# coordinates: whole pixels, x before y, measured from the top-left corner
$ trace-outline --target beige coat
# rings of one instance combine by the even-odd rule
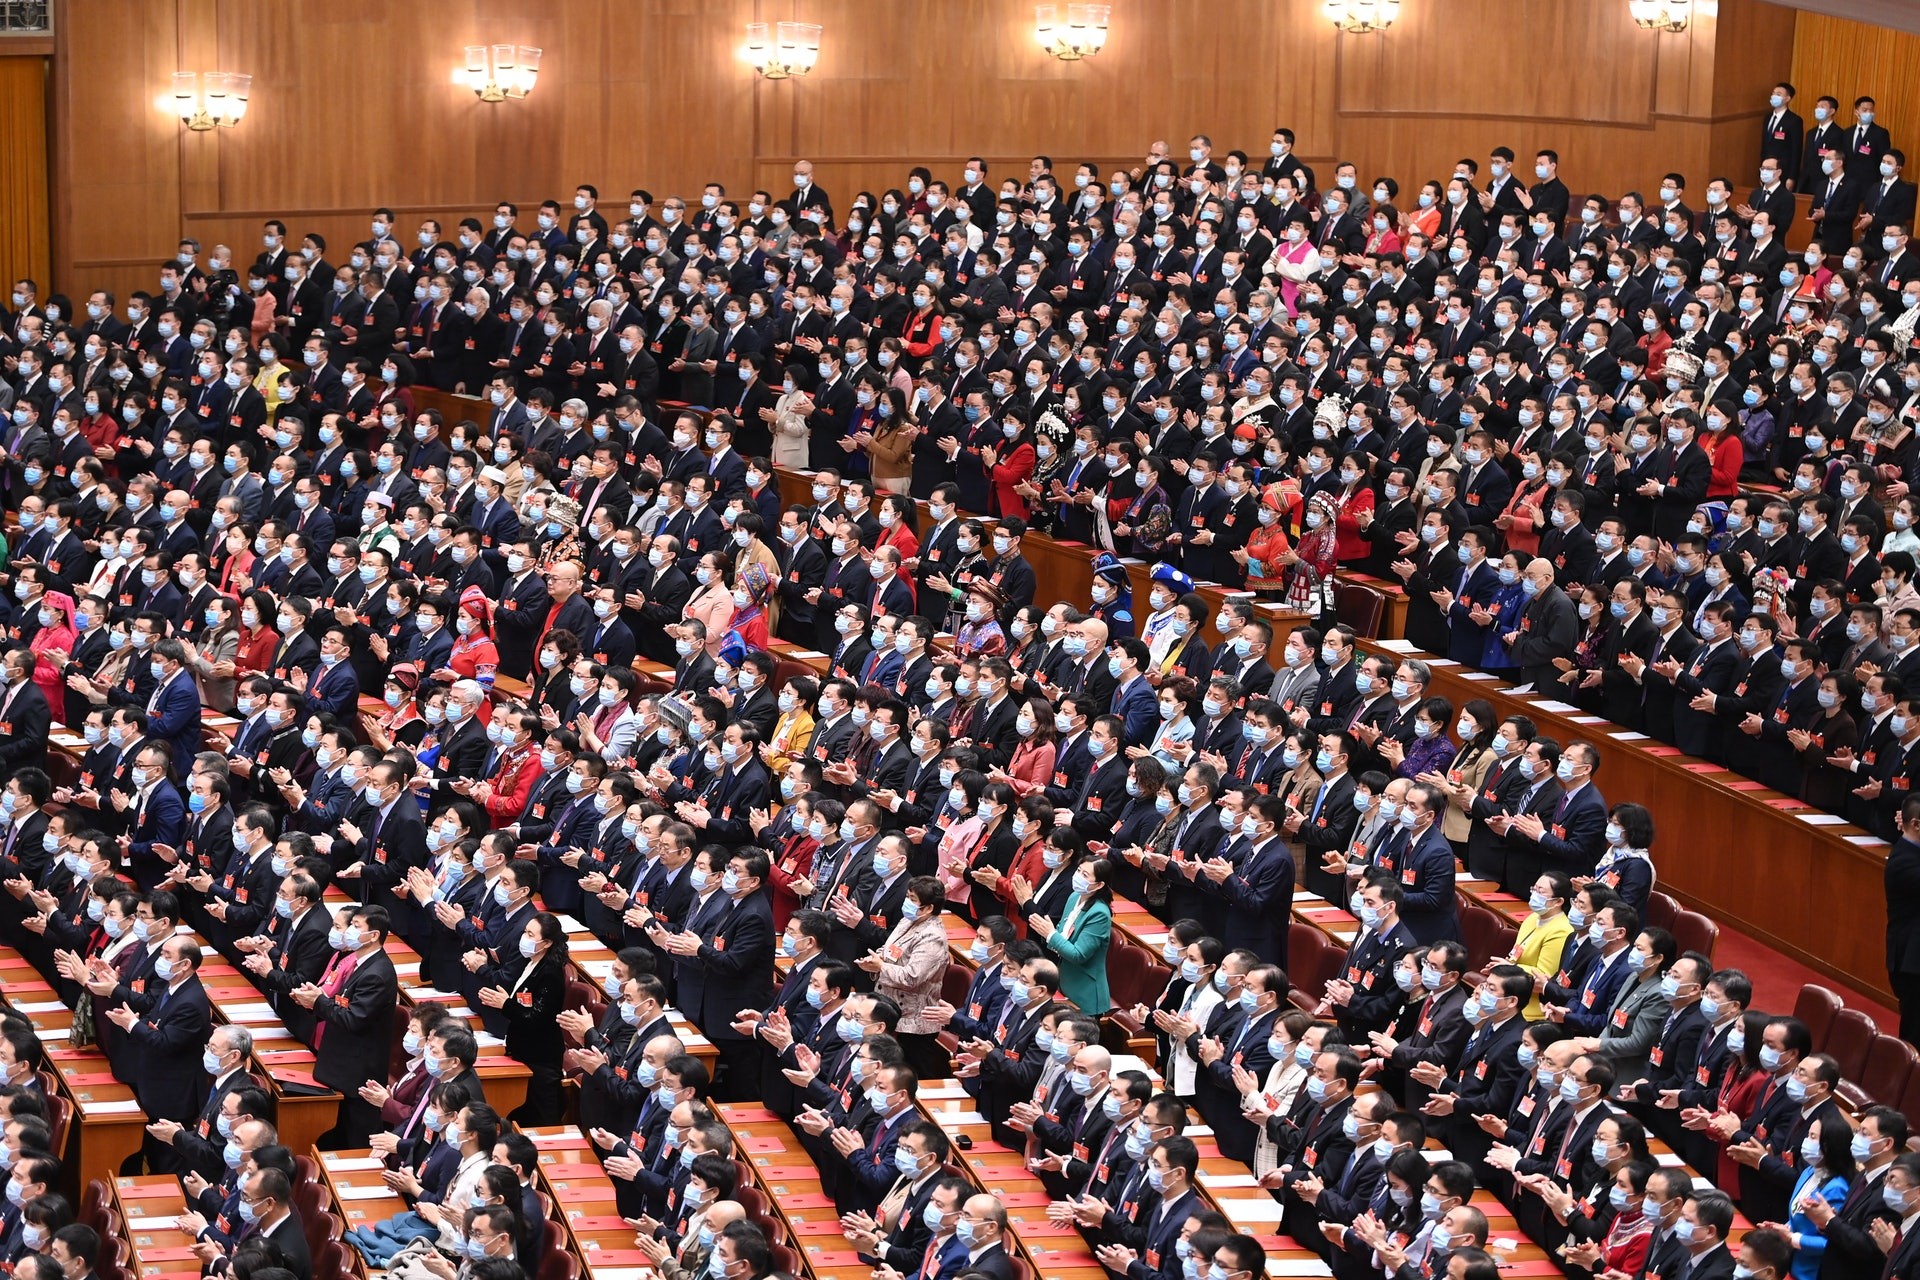
[[[926,1008],[940,1000],[950,954],[944,920],[939,912],[924,912],[917,920],[900,922],[880,950],[882,965],[876,980],[876,991],[894,1000],[902,1010],[898,1030],[906,1034],[934,1034],[945,1026],[925,1015]]]

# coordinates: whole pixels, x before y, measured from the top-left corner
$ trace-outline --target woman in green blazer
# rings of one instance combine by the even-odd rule
[[[1108,884],[1113,866],[1107,859],[1085,855],[1073,869],[1073,892],[1058,924],[1043,916],[1029,917],[1029,926],[1058,960],[1062,994],[1082,1012],[1095,1018],[1104,1015],[1111,1007],[1107,960],[1112,931],[1111,889]]]

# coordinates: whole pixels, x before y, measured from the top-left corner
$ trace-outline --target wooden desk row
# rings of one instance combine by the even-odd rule
[[[1564,745],[1579,739],[1594,745],[1601,763],[1593,783],[1610,804],[1633,800],[1651,809],[1658,830],[1652,853],[1660,889],[1814,968],[1888,1004],[1894,1003],[1884,968],[1885,908],[1883,878],[1888,845],[1876,835],[1719,767],[1550,697],[1520,693],[1501,680],[1414,649],[1403,641],[1361,642],[1361,650],[1394,659],[1417,658],[1433,668],[1432,694],[1447,698],[1457,709],[1471,698],[1486,699],[1500,718],[1523,714],[1545,735]],[[1836,927],[1835,909],[1845,909],[1846,927]]]

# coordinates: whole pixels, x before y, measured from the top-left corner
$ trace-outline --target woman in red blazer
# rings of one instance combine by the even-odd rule
[[[888,494],[882,498],[878,511],[882,531],[874,547],[891,546],[899,550],[904,561],[916,558],[921,545],[917,533],[917,510],[913,498],[904,494]]]
[[[1034,473],[1037,461],[1031,429],[1016,416],[1009,414],[1002,419],[1002,439],[981,446],[981,462],[991,481],[991,514],[1000,519],[1017,518],[1026,519],[1030,510],[1017,488]]]

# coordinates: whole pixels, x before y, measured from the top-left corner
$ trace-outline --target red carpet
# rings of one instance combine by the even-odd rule
[[[1791,1013],[1802,986],[1810,982],[1828,987],[1840,996],[1846,1007],[1871,1015],[1885,1034],[1894,1034],[1899,1024],[1895,1011],[1877,999],[1814,970],[1721,922],[1714,960],[1719,967],[1740,969],[1751,977],[1755,991],[1754,1007],[1770,1013]]]

